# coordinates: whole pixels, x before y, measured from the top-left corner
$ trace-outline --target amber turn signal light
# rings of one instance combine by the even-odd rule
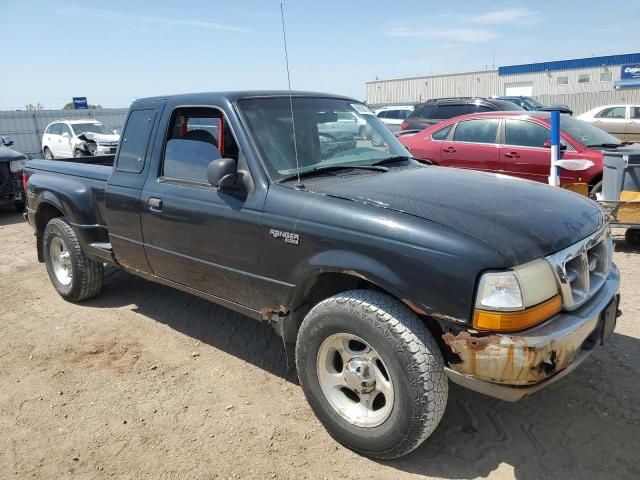
[[[473,327],[480,330],[505,331],[518,331],[541,323],[562,310],[562,300],[559,294],[550,299],[535,306],[519,311],[509,311],[505,312],[474,309]]]

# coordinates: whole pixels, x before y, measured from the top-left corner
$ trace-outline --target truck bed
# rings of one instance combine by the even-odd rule
[[[25,169],[32,172],[31,184],[36,190],[42,181],[48,184],[52,182],[65,186],[61,191],[75,192],[73,202],[82,209],[84,221],[91,220],[91,224],[101,226],[106,229],[104,195],[105,189],[113,168],[112,166],[98,164],[107,160],[101,157],[82,157],[69,161],[36,159],[27,162]],[[80,161],[88,159],[100,159],[95,162]],[[113,161],[113,156],[107,156],[111,158],[111,164]]]

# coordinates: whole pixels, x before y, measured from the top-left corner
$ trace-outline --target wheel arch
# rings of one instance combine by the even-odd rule
[[[351,290],[371,290],[379,292],[397,300],[405,305],[419,317],[439,343],[444,332],[438,322],[409,299],[402,297],[395,286],[399,283],[392,283],[377,275],[366,274],[354,269],[340,269],[335,268],[317,270],[306,275],[293,292],[288,303],[290,313],[282,319],[278,333],[282,336],[290,366],[294,364],[295,345],[299,328],[307,313],[317,304],[334,295]]]
[[[61,206],[48,199],[48,200],[40,202],[36,210],[35,217],[35,228],[37,244],[37,251],[38,261],[43,264],[44,261],[43,240],[43,236],[46,226],[52,218],[60,217],[64,217]]]

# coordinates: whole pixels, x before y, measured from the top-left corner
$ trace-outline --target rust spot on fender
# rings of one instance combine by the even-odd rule
[[[278,307],[264,307],[260,309],[261,316],[263,320],[272,320],[274,316],[278,316],[278,317],[286,315],[289,313],[289,309],[285,305],[281,305]]]

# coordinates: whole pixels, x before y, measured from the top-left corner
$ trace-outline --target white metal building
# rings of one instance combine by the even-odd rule
[[[506,66],[491,70],[371,81],[365,83],[365,97],[368,104],[374,106],[393,104],[412,104],[440,97],[511,95],[533,96],[546,104],[561,103],[569,105],[578,114],[596,106],[613,103],[640,103],[640,53],[627,54]]]

